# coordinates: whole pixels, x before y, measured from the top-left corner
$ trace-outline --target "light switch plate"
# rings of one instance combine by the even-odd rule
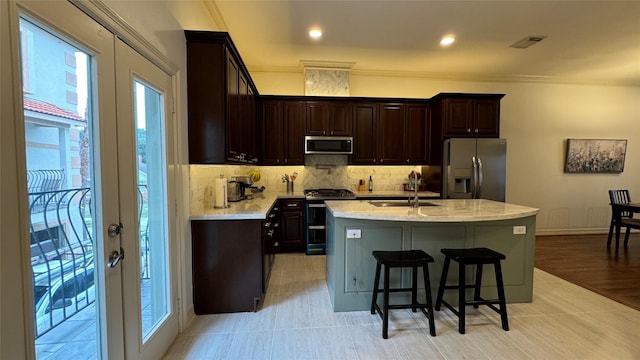
[[[361,238],[361,229],[347,229],[346,238],[351,239],[357,239]]]
[[[513,234],[526,234],[526,226],[513,226]]]

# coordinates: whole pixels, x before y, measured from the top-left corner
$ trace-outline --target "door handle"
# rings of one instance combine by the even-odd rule
[[[118,223],[120,224],[110,224],[108,227],[107,231],[108,235],[110,238],[117,237],[122,231],[123,227],[122,223]]]
[[[476,198],[481,198],[482,196],[483,175],[483,167],[481,159],[478,156],[477,160],[478,166],[478,186],[476,196]]]
[[[123,260],[125,256],[123,248],[120,248],[120,253],[116,250],[112,251],[109,257],[109,261],[108,265],[111,269],[117,266],[121,260]]]
[[[478,182],[478,165],[477,160],[475,156],[473,156],[472,159],[472,173],[471,198],[473,199],[477,198]]]

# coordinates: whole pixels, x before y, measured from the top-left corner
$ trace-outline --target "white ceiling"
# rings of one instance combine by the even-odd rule
[[[302,61],[340,62],[353,63],[352,72],[458,79],[502,81],[547,81],[640,86],[640,1],[425,1],[377,1],[365,0],[323,1],[301,0],[294,1],[256,0],[206,0],[221,29],[229,32],[245,63],[250,70],[278,71],[300,69]],[[548,36],[545,40],[527,49],[510,48],[511,44],[529,35]],[[319,41],[311,41],[306,33],[314,25],[322,27],[325,36]],[[449,48],[440,48],[439,39],[447,33],[455,34],[458,40]]]

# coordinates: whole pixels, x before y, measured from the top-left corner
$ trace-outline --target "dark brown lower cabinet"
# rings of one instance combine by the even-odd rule
[[[279,245],[276,251],[280,253],[287,252],[305,252],[305,199],[281,199],[276,203],[279,210],[279,221],[280,225],[279,234]]]
[[[262,230],[264,222],[260,220],[218,220],[214,221],[200,220],[193,220],[191,224],[192,235],[193,285],[194,310],[197,315],[204,314],[256,311],[263,296],[263,258]]]

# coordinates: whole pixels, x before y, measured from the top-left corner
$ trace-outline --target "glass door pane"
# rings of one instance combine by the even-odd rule
[[[140,273],[140,309],[142,329],[141,337],[144,343],[147,338],[169,313],[169,291],[167,271],[169,267],[167,225],[166,166],[166,162],[164,154],[164,124],[163,95],[139,80],[135,80],[133,85],[134,89],[134,111],[135,117],[138,188]]]
[[[93,162],[95,147],[90,95],[92,66],[91,55],[74,45],[58,34],[26,18],[20,18],[21,65],[23,81],[27,176],[29,197],[31,265],[32,269],[36,355],[38,359],[53,357],[78,358],[97,358],[100,353],[99,316],[96,255],[98,237],[96,230],[97,219],[96,184]]]
[[[176,310],[176,282],[171,280],[176,258],[171,242],[172,217],[170,210],[175,202],[170,191],[172,186],[170,165],[172,157],[171,126],[171,121],[172,78],[123,42],[116,40],[116,85],[118,108],[118,159],[120,191],[120,211],[125,227],[138,230],[123,232],[121,245],[127,255],[123,263],[123,297],[125,324],[125,354],[127,358],[161,358],[177,335],[178,329],[178,316]]]

